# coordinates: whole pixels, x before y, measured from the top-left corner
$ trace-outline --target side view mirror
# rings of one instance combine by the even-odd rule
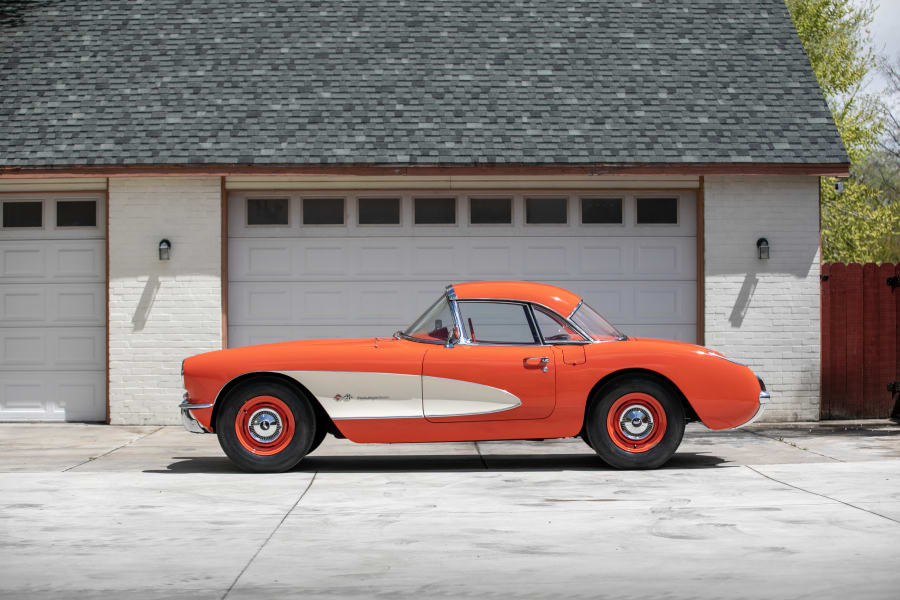
[[[446,342],[445,347],[447,348],[451,348],[459,342],[459,334],[458,330],[455,326],[451,331]]]

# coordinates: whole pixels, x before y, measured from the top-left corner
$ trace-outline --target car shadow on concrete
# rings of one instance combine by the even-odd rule
[[[402,455],[356,456],[352,455],[332,456],[308,456],[290,472],[347,473],[381,473],[519,471],[614,471],[598,457],[587,454],[580,454],[458,455]],[[243,473],[226,457],[173,457],[174,461],[164,469],[149,469],[142,472],[162,474],[223,473]],[[733,466],[720,457],[704,453],[682,452],[677,454],[661,469],[690,469],[717,468]]]

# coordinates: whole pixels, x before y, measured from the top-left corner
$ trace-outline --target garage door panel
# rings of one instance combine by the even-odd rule
[[[286,325],[343,325],[349,320],[356,323],[400,322],[407,325],[436,299],[448,282],[440,281],[379,283],[369,282],[321,282],[265,283],[247,282],[230,284],[229,325],[263,325],[276,323]]]
[[[400,277],[409,276],[410,272],[408,257],[408,245],[389,241],[379,243],[369,243],[359,244],[354,253],[354,263],[356,267],[356,272],[361,275],[389,277]]]
[[[350,248],[337,244],[332,241],[327,244],[316,244],[311,240],[303,247],[297,248],[297,252],[304,267],[302,271],[310,275],[340,277],[345,275],[348,271],[348,255]]]
[[[683,342],[694,343],[696,338],[696,326],[692,324],[633,324],[620,327],[628,336],[643,338],[654,338],[674,340]]]
[[[605,240],[601,243],[592,240],[583,246],[580,253],[580,271],[587,275],[620,278],[630,271],[631,260],[632,254],[626,246],[631,244],[622,243],[615,240]]]
[[[352,296],[355,300],[354,321],[358,323],[382,323],[388,321],[401,321],[407,319],[409,314],[409,292],[415,293],[413,289],[407,290],[394,287],[386,290],[384,285],[374,289],[361,289],[358,294]]]
[[[600,312],[616,325],[628,325],[640,323],[657,324],[673,324],[678,323],[696,325],[696,282],[594,282],[590,283],[571,281],[561,285],[582,296],[587,303]]]
[[[2,286],[0,290],[0,325],[5,324],[25,326],[33,326],[47,321],[47,301],[45,290],[33,287],[26,289],[20,289],[20,286]]]
[[[105,321],[105,293],[103,284],[23,284],[21,285],[0,285],[0,327],[31,327],[43,325],[103,325]]]
[[[696,240],[683,238],[658,238],[650,240],[641,239],[635,241],[633,278],[645,278],[650,275],[655,279],[678,279],[693,280],[696,269]]]
[[[447,241],[424,243],[417,240],[413,242],[411,257],[411,274],[414,279],[424,276],[431,277],[442,275],[450,277],[460,271],[461,265],[466,264],[465,252],[466,248],[459,244]]]
[[[44,370],[49,369],[74,370],[105,370],[105,336],[103,327],[68,327],[58,328],[40,327],[36,328],[13,327],[0,329],[0,371]]]
[[[13,421],[22,420],[67,421],[99,421],[105,418],[105,392],[106,378],[104,372],[29,371],[27,372],[5,374],[0,385],[0,419]]]
[[[30,244],[25,243],[3,242],[0,246],[0,265],[2,269],[0,273],[0,281],[4,281],[21,279],[26,280],[36,280],[43,279],[46,272],[46,255],[45,248],[38,243]]]
[[[479,241],[472,240],[469,245],[463,246],[466,250],[467,257],[465,262],[466,268],[463,272],[468,272],[475,278],[496,279],[501,273],[520,273],[521,254],[513,243],[491,243],[487,240]],[[461,245],[458,240],[457,245]],[[514,239],[510,238],[510,242]]]
[[[345,291],[332,289],[306,289],[300,288],[300,294],[302,294],[301,307],[299,313],[316,320],[324,319],[331,323],[340,320],[348,311],[348,304],[349,300]]]
[[[103,240],[8,240],[0,242],[0,283],[30,283],[51,282],[56,283],[79,282],[105,282],[105,245]]]
[[[234,347],[294,340],[337,338],[362,338],[373,337],[390,338],[395,331],[404,329],[409,326],[410,322],[396,323],[385,322],[378,324],[329,325],[277,326],[263,326],[259,325],[229,326],[229,346]]]
[[[526,242],[524,251],[523,272],[526,279],[538,279],[548,277],[564,276],[572,271],[569,258],[570,252],[566,244],[535,244]],[[568,240],[569,245],[576,242],[573,240]]]

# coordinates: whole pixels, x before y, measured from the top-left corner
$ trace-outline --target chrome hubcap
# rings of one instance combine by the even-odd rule
[[[255,411],[251,416],[248,423],[248,430],[251,437],[258,442],[263,443],[267,443],[276,439],[280,434],[283,428],[282,420],[278,413],[269,408],[262,408]]]
[[[641,440],[649,436],[653,430],[654,426],[653,416],[645,406],[635,404],[627,407],[622,413],[619,424],[623,435],[627,438],[633,440]]]

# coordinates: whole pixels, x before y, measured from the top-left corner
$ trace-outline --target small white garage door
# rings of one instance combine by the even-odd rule
[[[303,338],[385,336],[408,326],[451,282],[478,280],[531,280],[555,284],[575,291],[628,334],[694,341],[696,333],[696,201],[694,193],[612,193],[579,195],[477,194],[260,194],[234,192],[229,199],[229,346],[237,346]]]
[[[4,195],[0,199],[2,203],[2,227],[0,231],[0,394],[0,420],[103,421],[106,413],[105,362],[105,251],[104,236],[105,208],[102,194]]]

